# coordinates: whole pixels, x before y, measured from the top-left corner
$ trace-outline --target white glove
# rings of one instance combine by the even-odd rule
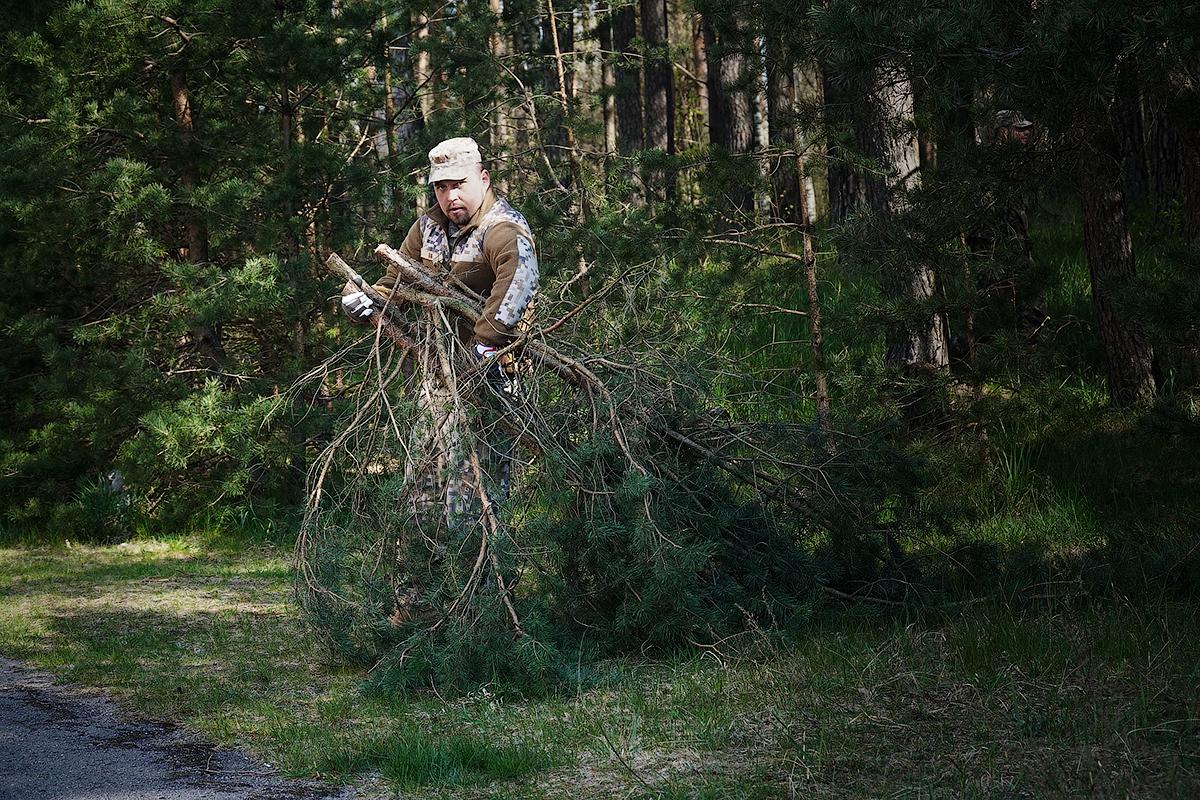
[[[494,357],[498,349],[493,346],[485,344],[481,342],[476,342],[474,345],[474,350],[476,355],[481,361]]]
[[[364,292],[358,291],[342,297],[341,301],[346,314],[355,320],[362,321],[367,319],[374,313],[375,307],[374,303]]]

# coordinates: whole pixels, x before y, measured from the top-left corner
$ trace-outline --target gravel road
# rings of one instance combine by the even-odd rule
[[[313,784],[282,779],[267,766],[238,751],[217,747],[173,725],[136,718],[102,695],[83,694],[8,659],[0,658],[0,800],[335,800],[350,800],[355,794]]]

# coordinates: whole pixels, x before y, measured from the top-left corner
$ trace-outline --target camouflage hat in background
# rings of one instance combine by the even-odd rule
[[[479,147],[474,139],[467,137],[459,137],[442,141],[428,152],[431,168],[427,183],[448,180],[456,181],[465,179],[471,174],[471,170],[482,163]]]
[[[1006,128],[1010,127],[1019,129],[1032,127],[1033,123],[1027,119],[1018,110],[1005,109],[996,112],[996,128]]]

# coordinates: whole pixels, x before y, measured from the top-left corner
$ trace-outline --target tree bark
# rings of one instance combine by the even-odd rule
[[[645,47],[643,61],[644,73],[645,145],[672,155],[675,151],[674,84],[669,54],[669,39],[666,0],[641,0],[641,22]],[[647,200],[665,201],[674,196],[673,182],[664,169],[654,169],[644,176]]]
[[[704,40],[703,22],[699,15],[692,14],[690,19],[691,27],[691,49],[693,78],[696,94],[696,114],[698,118],[698,124],[689,126],[688,135],[695,145],[705,140],[709,122],[708,71],[706,50]],[[695,119],[689,114],[689,119]]]
[[[810,348],[813,359],[816,388],[817,422],[826,452],[833,453],[836,448],[832,436],[832,417],[831,402],[823,339],[822,315],[818,287],[815,249],[812,234],[816,210],[809,208],[807,196],[802,192],[797,195],[803,243],[803,265],[805,276],[805,286],[808,303],[808,318],[810,333]],[[797,156],[796,163],[798,176],[802,176],[806,170],[803,156]]]
[[[866,183],[868,204],[889,222],[907,208],[906,192],[920,183],[920,157],[913,117],[913,98],[911,84],[899,69],[889,69],[880,73],[872,101],[873,111],[869,134],[869,152],[879,154],[881,175],[869,178]],[[946,322],[943,313],[932,308],[938,289],[937,276],[929,262],[919,260],[914,263],[890,267],[883,280],[884,288],[902,308],[914,309],[890,325],[886,338],[885,364],[902,372],[917,369],[944,369],[950,364]]]
[[[643,148],[643,120],[640,81],[637,58],[632,43],[637,34],[635,9],[627,5],[615,10],[612,17],[613,47],[618,56],[614,72],[617,121],[617,141],[619,153],[628,155]]]
[[[770,161],[773,212],[777,219],[798,224],[807,223],[800,165],[801,161],[794,153],[797,143],[795,117],[795,85],[793,64],[782,46],[777,30],[768,30],[766,36],[766,61],[769,144],[775,152]]]
[[[732,19],[715,20],[705,16],[705,48],[708,59],[708,90],[710,113],[710,142],[733,155],[750,154],[754,139],[753,107],[748,90],[746,57],[741,48],[739,18],[735,14]],[[752,185],[748,175],[740,181],[732,181],[723,196],[727,212],[749,215],[753,213],[754,203]]]
[[[176,128],[181,160],[180,171],[180,187],[184,196],[182,207],[183,225],[186,244],[186,260],[197,265],[209,261],[208,235],[205,223],[193,205],[192,196],[199,182],[199,170],[197,165],[194,141],[194,117],[185,70],[181,67],[172,68],[169,76],[174,120]],[[213,325],[196,324],[192,327],[185,345],[210,366],[215,366],[224,360],[224,349],[220,327]]]
[[[1173,203],[1183,197],[1186,178],[1184,173],[1178,133],[1167,104],[1157,97],[1148,94],[1145,106],[1148,116],[1147,145],[1149,149],[1148,158],[1151,174],[1153,207],[1160,216],[1169,211]]]
[[[587,197],[582,182],[580,154],[571,124],[573,97],[571,89],[573,85],[573,70],[568,64],[563,53],[572,52],[574,35],[573,10],[565,12],[568,24],[559,27],[553,0],[546,0],[549,35],[554,58],[554,72],[557,79],[557,93],[562,112],[561,133],[566,148],[572,184],[571,188],[577,199],[572,205],[572,215],[581,213],[586,220],[588,213]],[[568,45],[563,47],[563,36],[567,36]]]
[[[822,72],[825,124],[827,143],[826,159],[827,165],[828,219],[831,224],[839,225],[867,204],[866,186],[862,176],[851,166],[860,142],[866,137],[860,117],[865,93],[855,91],[844,78],[825,67]]]
[[[602,116],[604,128],[604,150],[607,155],[617,152],[618,129],[617,124],[615,62],[613,39],[613,20],[610,5],[608,13],[600,25],[598,31],[600,41],[601,61]]]
[[[1080,190],[1083,212],[1083,236],[1091,280],[1092,296],[1105,355],[1110,400],[1114,405],[1127,406],[1152,400],[1156,391],[1151,370],[1153,352],[1139,323],[1125,316],[1115,302],[1114,294],[1135,277],[1135,265],[1122,182],[1113,178],[1119,174],[1120,154],[1118,141],[1108,130],[1094,134],[1082,160],[1080,180]]]
[[[1127,67],[1121,69],[1118,79],[1118,92],[1115,119],[1122,157],[1122,173],[1125,184],[1126,199],[1130,202],[1141,201],[1149,195],[1150,183],[1143,118],[1143,106],[1140,86],[1135,69]]]
[[[668,49],[669,45],[666,0],[641,0],[641,12],[642,34],[647,47],[644,59],[644,80],[646,145],[673,154],[675,150],[674,85]]]
[[[503,194],[508,192],[507,175],[508,170],[498,167],[510,157],[512,148],[512,126],[507,112],[506,95],[501,89],[502,84],[498,83],[496,87],[496,93],[492,98],[493,107],[490,116],[489,134],[490,156],[493,162],[492,179]],[[503,6],[501,0],[488,0],[489,9],[493,16],[495,28],[489,36],[489,47],[491,54],[497,65],[502,64],[507,54],[507,40],[501,35]]]
[[[421,114],[422,124],[428,126],[435,107],[433,70],[430,54],[428,50],[428,41],[430,34],[428,15],[419,12],[416,16],[416,35],[418,51],[413,71]]]

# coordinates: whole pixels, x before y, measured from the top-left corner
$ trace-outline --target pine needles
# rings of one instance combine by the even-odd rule
[[[797,531],[828,516],[828,478],[814,461],[830,459],[818,436],[784,436],[777,422],[766,437],[703,406],[709,366],[664,333],[629,324],[602,354],[595,346],[598,329],[613,334],[613,312],[592,295],[565,309],[549,308],[552,324],[526,332],[508,351],[517,356],[509,373],[475,358],[459,329],[478,308],[458,289],[437,286],[410,264],[409,280],[393,294],[383,326],[309,375],[306,380],[357,379],[344,424],[310,469],[308,511],[297,544],[297,595],[308,619],[341,657],[373,664],[371,683],[392,688],[428,682],[465,685],[502,676],[547,686],[580,679],[581,648],[591,655],[714,640],[747,625],[774,625],[806,610],[815,585]],[[661,303],[663,289],[625,272],[625,304]],[[381,246],[379,254],[395,263],[404,257]],[[329,263],[344,276],[348,268],[334,256]]]

